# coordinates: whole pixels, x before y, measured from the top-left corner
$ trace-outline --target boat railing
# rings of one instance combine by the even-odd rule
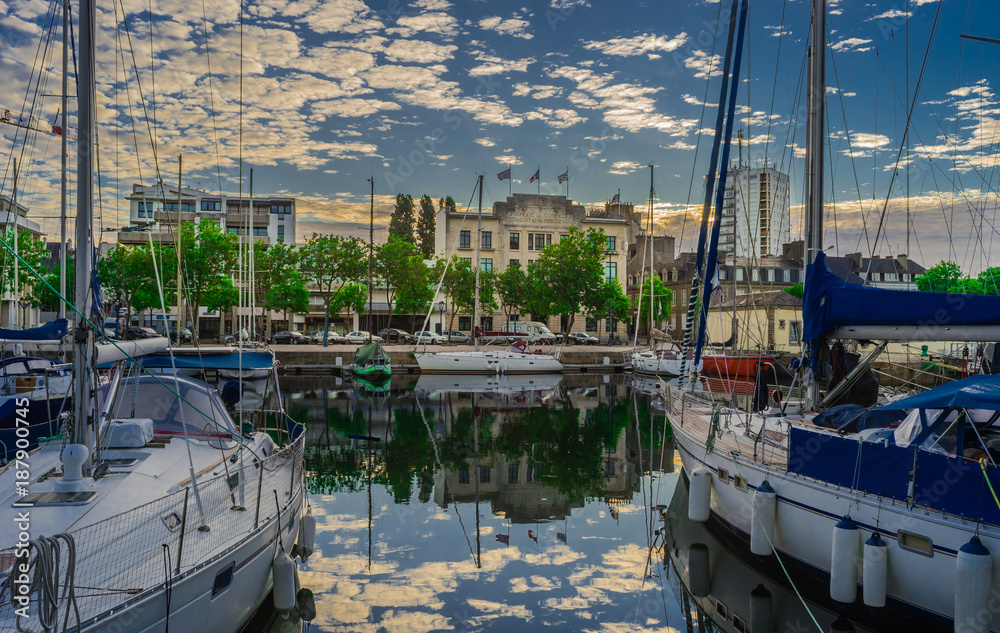
[[[303,484],[303,433],[297,439],[265,457],[243,448],[228,454],[214,468],[218,476],[197,483],[197,496],[190,486],[128,511],[71,531],[75,558],[63,538],[55,540],[62,553],[56,558],[43,554],[47,564],[58,561],[60,580],[73,582],[81,623],[97,622],[180,581],[263,530],[274,533],[274,520],[294,503],[302,503],[297,491]],[[17,603],[11,601],[15,574],[0,575],[0,622],[15,623]],[[38,593],[31,594],[30,619],[20,619],[21,630],[41,632],[37,615],[41,610]],[[39,563],[37,539],[57,536],[36,530],[29,553],[30,577]],[[55,621],[62,622],[68,608],[70,623],[77,621],[73,606],[61,599]],[[15,556],[16,547],[0,548],[0,560]],[[290,534],[281,545],[290,552],[296,536]]]

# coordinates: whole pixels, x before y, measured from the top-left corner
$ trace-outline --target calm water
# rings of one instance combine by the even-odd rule
[[[308,424],[307,463],[309,497],[318,522],[317,551],[301,569],[301,584],[314,592],[318,614],[309,631],[692,631],[762,631],[871,630],[846,623],[819,601],[803,603],[780,580],[780,571],[763,567],[713,530],[686,520],[686,489],[663,416],[646,384],[629,376],[573,375],[523,378],[396,377],[388,388],[372,388],[333,378],[284,377],[287,410]],[[751,622],[751,609],[760,606],[763,595],[772,620]],[[707,552],[708,567],[699,568],[691,546]],[[692,574],[710,578],[708,585],[692,585]]]

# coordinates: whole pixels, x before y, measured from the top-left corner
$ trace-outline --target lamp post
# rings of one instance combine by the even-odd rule
[[[447,306],[446,301],[443,300],[438,302],[438,309],[440,321],[440,328],[439,333],[445,332],[444,327],[445,315],[447,310]],[[450,335],[449,337],[449,343],[450,341]]]

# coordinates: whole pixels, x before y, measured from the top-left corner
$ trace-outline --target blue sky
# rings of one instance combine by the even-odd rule
[[[695,234],[688,219],[699,208],[714,122],[728,2],[615,2],[600,0],[542,0],[520,4],[460,0],[249,0],[240,37],[238,2],[153,3],[125,0],[121,4],[99,3],[99,76],[103,227],[119,226],[124,215],[120,196],[135,182],[177,181],[177,153],[184,154],[184,183],[211,191],[239,191],[239,154],[246,174],[254,166],[254,192],[297,196],[301,235],[319,232],[366,234],[368,177],[376,177],[377,215],[384,223],[396,192],[469,201],[477,171],[487,174],[486,203],[507,196],[507,185],[495,176],[512,163],[515,193],[537,191],[527,179],[540,166],[543,192],[565,193],[555,177],[570,168],[570,196],[588,206],[600,206],[620,189],[623,199],[645,205],[649,186],[648,163],[655,164],[658,225],[690,246]],[[971,271],[993,263],[997,177],[994,158],[1000,106],[992,85],[998,80],[1000,46],[959,39],[961,33],[1000,39],[1000,7],[918,1],[830,2],[828,24],[828,243],[838,252],[892,255],[906,251],[906,207],[912,212],[911,256],[927,265],[949,256]],[[792,176],[793,235],[799,233],[805,114],[804,79],[809,3],[760,0],[752,2],[737,113],[747,141],[743,153],[752,164],[772,163]],[[49,8],[43,0],[0,0],[0,80],[8,90],[2,107],[20,110]],[[22,198],[53,236],[58,232],[50,217],[58,214],[58,144],[50,135],[30,138],[26,149],[12,126],[2,125],[0,152],[22,156]],[[904,149],[891,192],[906,116],[927,53],[913,114],[907,162]],[[43,95],[58,92],[58,46],[44,61]],[[116,40],[128,44],[119,16],[124,5],[134,52],[116,53]],[[39,98],[38,116],[54,118],[59,99]],[[147,126],[132,65],[133,53],[148,113],[156,117]],[[875,228],[884,207],[886,231],[875,244]],[[239,95],[244,94],[241,143]],[[9,170],[2,191],[10,192]]]

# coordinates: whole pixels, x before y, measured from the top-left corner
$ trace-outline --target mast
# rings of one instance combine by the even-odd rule
[[[655,253],[654,245],[655,225],[653,220],[654,200],[655,194],[653,180],[653,170],[654,166],[650,162],[650,189],[648,206],[649,214],[649,236],[647,240],[647,251],[649,255],[650,269],[650,308],[649,321],[650,347],[655,350],[656,345],[653,341],[653,337],[652,333],[654,320],[654,283],[653,279],[655,267],[653,258]]]
[[[90,419],[92,394],[89,362],[92,357],[93,335],[87,319],[93,252],[91,248],[93,162],[94,158],[94,100],[95,94],[94,61],[95,8],[92,0],[80,0],[80,48],[78,90],[78,137],[76,247],[75,290],[75,302],[78,312],[74,318],[73,395],[73,426],[71,434],[71,444],[64,449],[64,476],[70,476],[65,461],[67,451],[71,451],[73,444],[82,445],[84,455],[90,451],[93,441],[93,430]]]
[[[64,0],[63,4],[62,59],[63,64],[61,97],[62,123],[61,145],[60,232],[60,284],[59,289],[61,297],[66,298],[67,252],[66,230],[67,220],[67,201],[68,197],[67,178],[68,156],[67,121],[68,97],[68,61],[70,8],[68,0]],[[59,300],[59,318],[66,318],[65,301]],[[64,360],[65,347],[60,341],[60,358]]]
[[[374,240],[373,236],[374,216],[374,188],[375,180],[373,176],[369,179],[370,185],[370,229],[369,252],[369,265],[368,288],[369,300],[368,321],[367,330],[369,334],[369,343],[371,343],[372,337],[373,291],[373,278]],[[391,326],[391,323],[386,326]]]
[[[177,275],[176,277],[177,291],[177,298],[178,342],[180,339],[180,328],[184,321],[184,306],[182,288],[182,230],[181,226],[182,190],[182,155],[178,154],[178,206],[176,228]],[[164,328],[165,334],[169,337],[169,325],[164,314]],[[192,337],[196,336],[195,332]]]
[[[813,0],[810,43],[808,51],[809,58],[806,160],[807,180],[805,207],[805,248],[803,262],[808,267],[822,250],[823,138],[825,86],[825,0]],[[805,366],[803,381],[806,391],[804,404],[808,410],[818,401],[819,386],[808,366]]]
[[[9,315],[9,320],[11,329],[15,329],[24,324],[19,324],[19,320],[21,293],[19,278],[19,233],[18,228],[19,222],[18,199],[18,163],[16,158],[13,162],[13,177],[12,202],[14,223],[13,232],[14,265],[13,272],[14,274],[12,288],[13,294],[12,309]]]
[[[481,262],[480,261],[480,250],[482,239],[481,225],[482,217],[483,181],[483,176],[481,173],[478,178],[478,204],[476,241],[475,274],[474,306],[473,327],[474,350],[478,351],[478,337],[475,335],[479,320],[480,277]]]

